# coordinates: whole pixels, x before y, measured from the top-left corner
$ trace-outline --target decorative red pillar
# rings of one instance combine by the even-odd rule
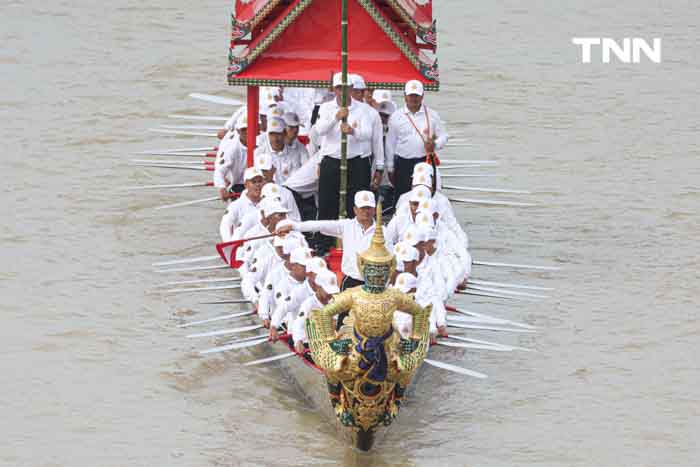
[[[258,126],[259,118],[258,114],[259,108],[259,90],[258,86],[247,86],[247,157],[247,167],[252,167],[254,164],[254,152],[256,145],[256,141],[258,133]]]

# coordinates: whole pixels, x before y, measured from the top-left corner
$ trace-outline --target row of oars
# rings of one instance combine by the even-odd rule
[[[159,149],[144,151],[135,155],[140,157],[149,156],[169,157],[167,159],[133,159],[132,164],[143,167],[162,169],[213,171],[217,148],[204,146],[171,149]],[[453,173],[457,169],[471,169],[494,166],[499,162],[491,160],[468,160],[444,159],[441,167],[442,188],[448,193],[497,193],[509,195],[527,195],[532,193],[522,190],[455,185],[453,180],[497,177],[491,173]],[[447,326],[454,331],[478,331],[520,333],[533,333],[536,329],[528,324],[448,306]],[[471,279],[466,289],[456,292],[455,299],[460,295],[469,295],[485,299],[496,299],[510,301],[543,299],[548,297],[538,292],[553,290],[546,287]],[[253,336],[240,337],[201,351],[203,355],[243,349],[269,342],[268,333],[259,333],[263,327],[261,323],[188,334],[188,338],[218,338],[256,332]],[[171,294],[217,292],[240,289],[240,279],[208,277],[202,279],[165,282],[159,286],[161,292]],[[164,125],[151,131],[169,135],[214,137],[228,117],[174,114],[168,118],[204,122],[214,122],[215,124]],[[225,264],[221,264],[219,255],[171,260],[154,264],[157,273],[178,273],[209,272],[230,268]],[[505,352],[518,351],[531,351],[531,349],[451,334],[440,338],[437,345],[442,347]],[[181,329],[247,319],[255,315],[253,311],[239,311],[180,324]],[[189,181],[187,182],[124,187],[129,190],[187,189],[213,186],[211,181]],[[502,200],[459,198],[449,195],[451,202],[496,206],[533,207],[533,203]],[[474,266],[509,268],[523,270],[554,271],[557,267],[474,261]],[[425,359],[427,364],[464,375],[485,378],[484,374],[432,359]],[[226,106],[241,106],[241,101],[204,94],[191,94],[190,97]],[[163,209],[193,205],[214,201],[219,197],[208,197],[159,207]],[[229,299],[203,302],[202,305],[245,305],[250,303],[244,299]],[[246,363],[246,365],[256,365],[294,356],[294,351]],[[451,146],[458,146],[464,143],[451,139]],[[191,158],[201,158],[201,160],[187,160]]]

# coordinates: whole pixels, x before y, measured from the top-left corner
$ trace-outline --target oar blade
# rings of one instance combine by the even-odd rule
[[[462,375],[474,377],[480,379],[486,379],[488,376],[485,374],[471,370],[466,369],[458,366],[426,358],[424,362],[432,366],[449,371]]]
[[[244,363],[244,366],[253,366],[267,363],[284,359],[295,356],[297,354],[293,352],[289,352],[271,357],[265,358]]]

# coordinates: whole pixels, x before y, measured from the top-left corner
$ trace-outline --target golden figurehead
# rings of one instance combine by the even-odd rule
[[[428,352],[430,307],[422,308],[408,295],[387,286],[395,266],[395,259],[385,246],[381,218],[382,206],[378,202],[375,230],[369,249],[357,255],[358,266],[365,283],[336,295],[330,304],[312,313],[306,324],[310,347],[314,361],[324,372],[327,379],[330,399],[340,422],[354,431],[359,449],[370,449],[374,431],[378,426],[389,425],[397,415],[405,390]],[[397,309],[413,316],[411,339],[403,339],[393,328],[393,318]],[[336,333],[333,317],[344,312],[350,312],[342,327]]]

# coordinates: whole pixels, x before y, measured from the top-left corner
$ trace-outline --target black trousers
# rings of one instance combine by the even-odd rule
[[[424,157],[412,159],[407,159],[397,156],[395,158],[394,171],[395,183],[394,196],[395,204],[401,195],[411,190],[412,186],[412,176],[414,167],[419,163],[425,161]]]
[[[364,284],[364,281],[360,281],[353,278],[349,276],[345,276],[342,282],[341,287],[341,291],[354,287],[359,286]],[[336,330],[339,330],[343,323],[345,318],[348,316],[349,312],[345,311],[347,312],[342,312],[338,315],[336,325]]]
[[[338,218],[339,205],[340,173],[340,160],[330,157],[324,157],[320,165],[318,220],[333,220]],[[346,200],[347,218],[353,218],[354,196],[356,192],[369,189],[371,174],[371,163],[369,158],[356,157],[347,160],[348,176],[347,195]]]

